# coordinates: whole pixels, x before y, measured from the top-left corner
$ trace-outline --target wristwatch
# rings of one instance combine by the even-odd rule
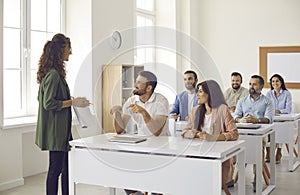
[[[262,119],[260,118],[258,118],[258,123],[262,123]]]

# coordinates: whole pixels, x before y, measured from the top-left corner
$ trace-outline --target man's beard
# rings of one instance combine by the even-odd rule
[[[255,90],[255,89],[250,88],[249,90],[249,94],[252,95],[256,95],[260,93],[260,92]]]
[[[140,96],[146,94],[146,89],[140,90],[136,88],[136,89],[133,90],[133,94],[136,95]]]
[[[238,90],[240,87],[240,85],[233,85],[232,83],[232,87],[234,90]]]
[[[190,90],[195,89],[196,83],[195,81],[193,84],[189,85],[188,84],[186,85],[185,86],[187,90]]]

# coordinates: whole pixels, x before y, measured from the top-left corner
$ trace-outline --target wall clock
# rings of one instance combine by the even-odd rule
[[[111,45],[113,49],[119,49],[121,47],[122,41],[121,33],[118,31],[114,31],[111,36]]]

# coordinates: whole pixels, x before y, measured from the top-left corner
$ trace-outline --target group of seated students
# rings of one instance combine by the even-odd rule
[[[271,85],[271,89],[266,96],[261,93],[264,86],[264,81],[262,77],[258,75],[254,75],[250,78],[249,85],[249,90],[241,86],[242,82],[242,77],[240,73],[236,72],[231,74],[232,87],[226,90],[224,95],[217,81],[211,80],[206,80],[197,84],[198,80],[197,75],[194,71],[188,70],[184,74],[185,91],[177,95],[173,106],[169,112],[168,100],[161,94],[154,92],[157,82],[156,76],[151,72],[147,71],[143,71],[139,73],[135,83],[134,95],[126,101],[123,107],[114,105],[110,111],[114,118],[114,126],[117,133],[126,133],[125,129],[130,119],[133,119],[137,125],[138,134],[143,135],[153,135],[158,136],[165,135],[169,135],[168,125],[168,117],[178,120],[187,120],[187,125],[182,134],[182,138],[196,139],[214,141],[224,141],[237,140],[239,135],[235,122],[254,123],[272,123],[274,114],[287,113],[291,113],[291,94],[285,87],[283,78],[277,74],[273,75],[270,80]],[[222,164],[222,186],[227,188],[233,186],[233,179],[232,181],[234,159],[229,159]],[[281,154],[281,148],[277,149],[276,161],[280,162]],[[132,190],[125,190],[127,194],[137,194],[142,193]],[[269,160],[269,155],[267,150],[267,160]],[[253,185],[255,186],[255,176]]]

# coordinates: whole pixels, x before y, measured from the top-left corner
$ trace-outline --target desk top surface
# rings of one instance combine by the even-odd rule
[[[70,145],[73,146],[82,148],[115,151],[122,152],[144,153],[151,154],[166,155],[187,156],[191,156],[203,158],[216,158],[218,159],[223,158],[244,146],[244,140],[230,141],[202,141],[198,139],[184,139],[181,137],[161,136],[155,137],[156,136],[147,137],[146,141],[134,144],[109,142],[108,139],[111,137],[117,135],[114,133],[108,133],[80,139],[70,141]]]
[[[283,114],[275,115],[274,117],[274,121],[278,120],[283,121],[291,121],[296,120],[300,118],[300,113],[293,113],[291,114]]]
[[[274,129],[274,124],[261,124],[261,127],[257,129],[238,129],[239,134],[245,134],[258,135],[262,135],[267,134]]]

